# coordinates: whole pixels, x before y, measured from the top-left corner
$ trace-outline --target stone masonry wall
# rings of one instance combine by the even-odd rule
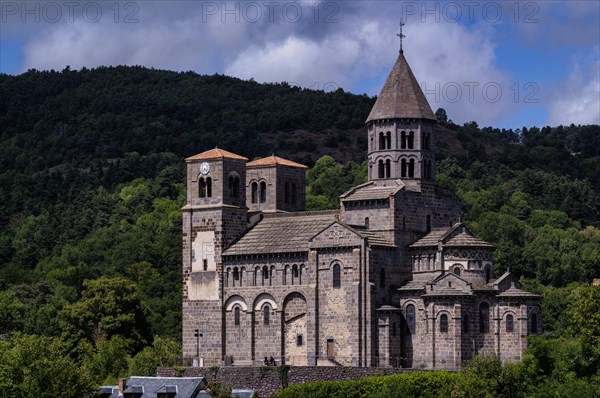
[[[282,383],[278,367],[237,367],[208,368],[186,368],[183,374],[172,368],[157,368],[157,376],[166,377],[182,376],[187,377],[204,377],[210,380],[216,380],[224,385],[234,388],[254,388],[261,398],[271,397],[278,389],[282,387]],[[309,382],[328,381],[354,380],[365,377],[396,374],[410,371],[398,368],[375,368],[353,367],[310,367],[290,367],[287,376],[287,385],[300,384]]]

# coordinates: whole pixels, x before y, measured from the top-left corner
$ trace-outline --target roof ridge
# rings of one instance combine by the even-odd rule
[[[265,157],[251,161],[246,164],[246,167],[266,167],[275,165],[279,165],[307,169],[308,166],[292,161],[288,159],[282,158],[275,155],[271,155],[266,157]]]
[[[299,212],[291,212],[269,213],[263,213],[263,218],[279,218],[294,217],[307,216],[330,215],[339,214],[339,209],[335,209],[333,210],[318,210]]]
[[[187,161],[198,160],[207,159],[205,160],[212,159],[221,159],[225,158],[232,159],[243,160],[247,161],[248,158],[225,150],[217,147],[214,148],[192,156],[185,159]]]

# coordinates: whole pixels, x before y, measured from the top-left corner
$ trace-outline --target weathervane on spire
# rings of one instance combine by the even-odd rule
[[[403,27],[405,24],[403,21],[403,19],[400,19],[400,23],[399,24],[400,28],[400,32],[397,34],[396,34],[400,39],[400,53],[403,54],[403,38],[407,37],[403,34]]]

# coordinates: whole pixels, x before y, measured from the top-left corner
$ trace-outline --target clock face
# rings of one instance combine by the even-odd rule
[[[210,167],[208,163],[207,162],[203,162],[200,166],[200,170],[203,175],[207,175],[210,170]]]

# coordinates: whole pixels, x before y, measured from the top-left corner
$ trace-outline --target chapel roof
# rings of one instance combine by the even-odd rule
[[[491,244],[482,240],[475,238],[462,223],[457,223],[449,228],[436,228],[422,238],[418,240],[410,246],[411,248],[428,247],[437,247],[440,243],[445,247],[468,247],[491,248],[495,247]]]
[[[340,197],[342,201],[360,201],[371,200],[386,199],[392,196],[405,187],[404,183],[400,180],[394,180],[386,186],[378,186],[372,181],[352,188],[341,195]]]
[[[249,158],[244,157],[222,149],[218,148],[212,149],[193,156],[189,157],[185,159],[186,161],[201,160],[229,159],[243,160],[247,161]]]
[[[246,163],[246,167],[250,168],[253,167],[268,167],[273,166],[280,165],[298,168],[307,169],[308,167],[302,164],[298,163],[274,155],[266,157]]]
[[[334,211],[305,212],[297,213],[282,213],[264,214],[264,218],[232,245],[223,252],[224,256],[262,253],[260,254],[303,252],[309,251],[309,239],[323,230],[339,217],[339,210]]]
[[[413,119],[424,119],[437,120],[419,84],[406,60],[403,53],[401,51],[392,69],[383,86],[379,95],[366,121],[368,123],[375,120],[404,118]]]

